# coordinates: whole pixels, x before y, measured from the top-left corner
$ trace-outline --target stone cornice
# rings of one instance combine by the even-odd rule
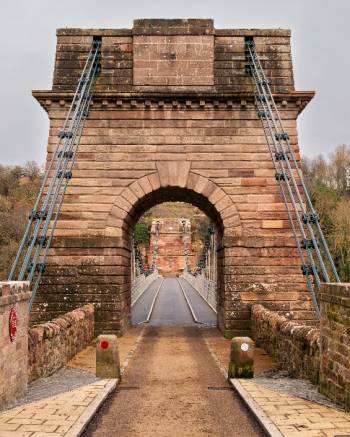
[[[93,29],[71,28],[60,28],[56,30],[56,36],[103,36],[107,37],[116,36],[133,36],[136,32],[132,29],[123,28],[119,29]],[[290,37],[291,33],[290,29],[213,29],[213,36],[239,36],[243,37],[245,36],[268,37]],[[176,33],[182,35],[185,33],[179,31]],[[144,35],[148,35],[145,31]]]
[[[96,92],[93,97],[92,106],[97,109],[111,109],[115,108],[140,110],[145,109],[198,109],[227,109],[240,107],[242,108],[254,105],[254,94],[245,92],[232,94],[233,93],[204,92],[157,92],[142,91],[138,92],[121,93],[113,92]],[[74,92],[42,90],[34,90],[32,94],[46,111],[53,107],[64,107],[70,104],[74,94]],[[274,99],[281,107],[293,109],[297,108],[299,114],[316,94],[312,91],[293,91],[295,92],[274,94]]]

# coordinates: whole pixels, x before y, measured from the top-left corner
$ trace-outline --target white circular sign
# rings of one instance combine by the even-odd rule
[[[246,343],[242,343],[241,346],[241,350],[245,352],[249,349],[249,345]]]

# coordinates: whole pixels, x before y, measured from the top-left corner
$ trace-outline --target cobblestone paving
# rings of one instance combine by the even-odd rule
[[[77,389],[42,400],[17,407],[0,414],[0,437],[60,437],[65,435],[93,403],[99,395],[105,388],[110,380],[100,380],[92,384],[86,385]]]

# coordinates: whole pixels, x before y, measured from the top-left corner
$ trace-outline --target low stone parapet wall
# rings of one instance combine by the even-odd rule
[[[350,284],[343,283],[335,284],[323,284],[319,296],[321,307],[320,331],[321,335],[321,356],[320,379],[320,391],[332,400],[344,406],[350,412]]]
[[[274,358],[282,369],[286,370],[293,377],[308,379],[317,385],[319,380],[320,358],[320,330],[317,328],[298,324],[274,312],[268,310],[261,305],[254,305],[252,308],[252,336],[257,345],[260,346]]]
[[[28,305],[31,294],[28,282],[11,281],[0,282],[0,408],[9,402],[24,394],[27,388],[28,378],[27,370],[28,358],[28,335],[29,313]]]
[[[131,290],[131,305],[133,306],[136,302],[146,290],[152,282],[154,282],[159,276],[158,272],[156,271],[146,277],[144,274],[138,276],[132,281]]]
[[[94,337],[94,308],[91,303],[45,323],[36,325],[29,329],[28,358],[28,376],[29,382],[41,377],[45,377],[50,375],[62,367],[77,353],[89,345]]]
[[[216,313],[217,300],[216,283],[207,279],[204,274],[193,275],[187,272],[183,272],[182,277],[194,287],[203,298],[213,309]]]

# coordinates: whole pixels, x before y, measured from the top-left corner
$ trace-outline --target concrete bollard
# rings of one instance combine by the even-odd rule
[[[102,378],[108,378],[119,379],[121,378],[120,369],[120,365],[118,349],[117,344],[117,336],[113,335],[101,335],[97,337],[96,350],[96,376]]]
[[[228,373],[228,378],[252,378],[254,375],[254,343],[252,339],[248,337],[236,337],[232,339],[230,359]]]

